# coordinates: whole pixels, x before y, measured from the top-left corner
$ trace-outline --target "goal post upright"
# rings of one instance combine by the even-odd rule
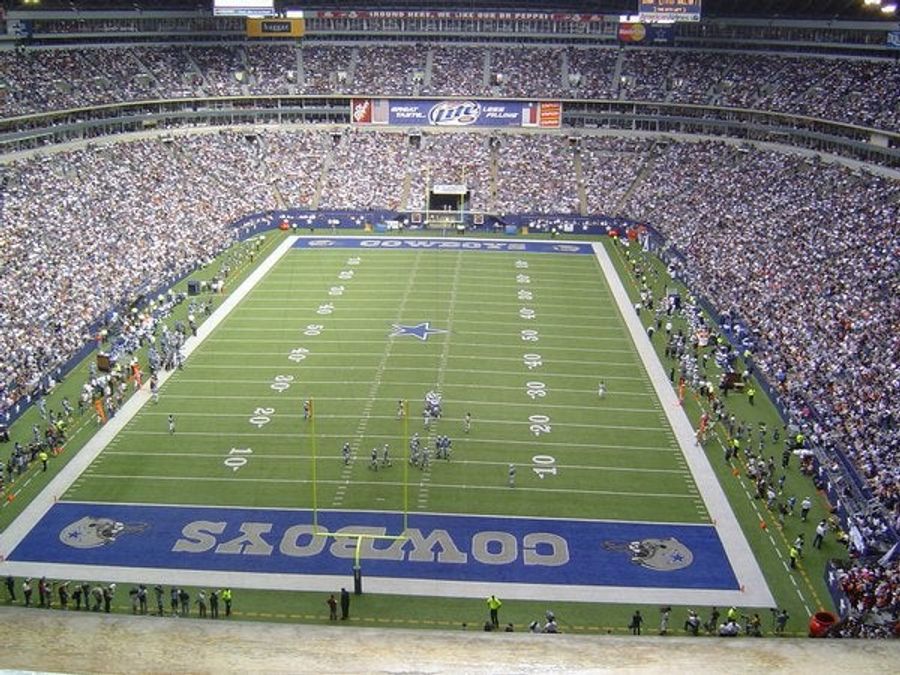
[[[314,532],[318,532],[318,509],[317,486],[317,448],[315,428],[315,421],[316,419],[314,399],[309,398],[309,424],[312,464],[311,477],[312,481],[312,504],[313,526]]]
[[[408,475],[409,473],[409,401],[404,399],[403,406],[403,441],[405,449],[403,455],[403,528],[404,533],[408,529],[409,493]]]

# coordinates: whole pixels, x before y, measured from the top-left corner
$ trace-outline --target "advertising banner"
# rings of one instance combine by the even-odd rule
[[[270,19],[248,18],[246,24],[247,36],[254,38],[298,38],[303,36],[305,32],[305,21],[299,18],[287,19]]]
[[[364,98],[351,100],[351,118],[355,125],[396,125],[454,127],[516,127],[557,128],[561,127],[562,107],[561,102],[534,101],[500,101],[473,99],[465,100],[411,99],[385,99]]]
[[[701,21],[701,0],[640,0],[639,9],[639,15],[642,22],[649,23],[687,21]]]
[[[670,44],[674,42],[674,27],[670,24],[619,23],[618,28],[617,35],[619,42],[629,44],[646,44],[659,43]]]

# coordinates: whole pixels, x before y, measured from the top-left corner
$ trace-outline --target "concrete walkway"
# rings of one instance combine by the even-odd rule
[[[467,631],[417,631],[401,629],[354,628],[341,622],[327,626],[273,624],[95,614],[19,608],[0,608],[0,621],[7,626],[16,625],[15,637],[8,640],[0,657],[0,667],[6,670],[94,673],[251,673],[454,673],[690,673],[780,673],[801,674],[894,673],[900,658],[900,641],[655,637],[598,637]]]

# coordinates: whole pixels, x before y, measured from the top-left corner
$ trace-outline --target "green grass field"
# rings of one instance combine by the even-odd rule
[[[168,381],[158,404],[145,407],[64,498],[78,500],[214,505],[428,511],[703,523],[708,517],[593,256],[442,251],[291,250],[192,356],[187,368]],[[408,436],[417,432],[424,441],[441,433],[454,440],[451,462],[433,458],[426,471],[404,462]],[[426,430],[421,413],[426,391],[443,393],[443,417]],[[413,325],[426,321],[444,331],[422,340],[412,336],[390,337],[392,324]],[[370,470],[370,451],[390,444],[392,467]],[[409,421],[397,420],[398,400],[409,400]],[[353,447],[353,459],[346,466],[340,452],[345,441]],[[517,466],[515,490],[507,488],[509,463]],[[314,420],[304,420],[303,400],[313,400]],[[471,433],[463,433],[465,412],[473,414]],[[168,414],[176,415],[176,434],[168,434]],[[602,401],[596,392],[601,378],[608,389]],[[535,314],[527,319],[519,315],[523,308]]]
[[[350,510],[485,514],[683,523],[711,522],[595,259],[591,256],[437,250],[291,249],[165,385],[158,404],[148,403],[60,499],[101,502]],[[773,554],[793,535],[788,526],[761,531],[759,506],[747,497],[744,481],[723,463],[714,437],[705,447],[779,604],[800,617],[808,606],[822,606],[822,573],[814,571],[829,552],[810,551],[802,569],[801,594]],[[471,618],[471,600],[363,595],[357,622],[378,626],[383,616],[405,625],[451,625]],[[241,591],[242,616],[275,620],[320,620],[324,609],[316,593]],[[570,631],[621,631],[633,606],[558,604]],[[442,433],[454,440],[451,461],[433,459],[426,471],[405,462],[408,437],[415,432],[425,440]],[[36,473],[17,487],[18,501],[7,503],[0,517],[6,524],[43,485]],[[434,389],[443,393],[443,417],[426,430],[420,413],[425,392]],[[390,337],[395,325],[413,326],[427,321],[438,330],[424,341],[408,335]],[[775,424],[774,412],[765,400],[750,411],[742,400],[731,400],[728,407]],[[52,469],[68,462],[92,430],[86,421]],[[369,469],[370,450],[390,444],[392,467]],[[619,250],[609,249],[629,293],[636,293]],[[541,603],[517,602],[517,623],[538,612]],[[786,489],[799,493],[810,490],[806,479],[791,471]],[[14,427],[14,437],[27,435],[33,411]],[[398,400],[409,401],[409,419],[397,419]],[[82,375],[77,371],[54,396],[77,386]],[[312,399],[315,419],[304,420],[303,400]],[[515,489],[507,487],[509,463],[517,467]],[[354,449],[348,466],[340,454],[344,441]],[[463,415],[473,413],[472,431],[463,433]],[[696,421],[698,406],[689,398],[685,410]],[[176,416],[176,434],[168,433],[167,415]],[[596,393],[600,379],[607,385],[604,399]],[[814,523],[823,511],[817,502],[810,520]],[[265,245],[266,254],[282,237],[274,236]]]

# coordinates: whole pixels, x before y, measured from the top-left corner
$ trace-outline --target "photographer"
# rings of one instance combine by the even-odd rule
[[[689,609],[687,618],[684,624],[684,630],[694,636],[698,635],[701,622],[699,616],[693,609]]]

